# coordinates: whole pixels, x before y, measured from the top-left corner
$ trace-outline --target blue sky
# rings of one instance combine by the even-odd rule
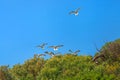
[[[70,49],[75,50],[79,49],[81,50],[80,54],[84,54],[85,55],[87,54],[94,55],[96,51],[94,44],[95,42],[99,49],[104,43],[104,41],[112,41],[116,39],[120,38],[120,4],[119,6],[120,1],[118,0],[1,0],[0,3],[0,55],[1,53],[0,60],[0,65],[8,65],[6,64],[13,65],[19,63],[23,63],[24,61],[33,57],[34,53],[43,53],[45,50],[38,49],[34,46],[41,44],[43,42],[47,42],[49,47],[51,45],[64,44],[64,47],[59,50],[58,52],[67,52],[69,48]],[[71,15],[67,14],[72,10],[74,10],[77,8],[81,8],[81,9],[78,16]],[[53,51],[50,49],[45,49],[49,50]]]

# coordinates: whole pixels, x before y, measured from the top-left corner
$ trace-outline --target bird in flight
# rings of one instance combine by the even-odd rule
[[[49,48],[53,48],[55,52],[57,49],[58,51],[58,48],[65,46],[63,45],[59,45],[55,46],[49,46]]]
[[[40,58],[38,57],[47,56],[45,54],[34,54],[34,57]]]
[[[50,52],[46,51],[45,54],[47,54],[53,57],[54,56],[56,55],[52,52]]]
[[[39,54],[38,57],[43,56],[47,56],[44,54]]]
[[[77,9],[73,11],[69,12],[69,14],[75,14],[73,15],[78,16],[80,8]]]
[[[80,51],[81,50],[77,50],[74,52],[71,50],[68,51],[74,55],[77,55]]]
[[[43,53],[50,55],[51,57],[56,56],[58,56],[62,54],[60,52],[56,53],[46,51],[46,52]]]
[[[35,46],[42,49],[44,49],[44,47],[48,44],[46,43],[42,43],[41,45]]]

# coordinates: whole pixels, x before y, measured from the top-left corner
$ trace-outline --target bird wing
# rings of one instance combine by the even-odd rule
[[[47,45],[47,43],[43,43],[42,42],[41,47],[45,47],[43,46]]]
[[[48,51],[43,52],[46,54],[48,54]]]
[[[63,47],[65,45],[59,45],[56,47]]]
[[[55,46],[49,46],[49,48],[55,48]]]
[[[74,52],[76,53],[81,52],[79,51],[81,50],[77,50],[77,51]]]
[[[73,51],[71,49],[67,51],[69,51],[69,52],[73,53]]]
[[[71,11],[71,12],[68,13],[70,14],[75,14],[75,11]]]
[[[47,56],[44,54],[39,54],[39,56]]]
[[[43,43],[43,45],[47,45],[49,43]]]
[[[79,8],[75,10],[77,12],[81,9]]]
[[[47,51],[43,53],[50,55],[54,55],[54,53],[53,52],[49,52]]]
[[[52,55],[54,55],[54,53],[52,52],[49,53]]]

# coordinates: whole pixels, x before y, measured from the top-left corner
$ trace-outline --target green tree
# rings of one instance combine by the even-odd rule
[[[36,76],[38,75],[38,72],[39,74],[44,66],[45,62],[45,60],[37,55],[33,55],[35,56],[33,58],[28,60],[23,63],[25,64],[20,64],[22,65],[18,64],[14,65],[12,69],[11,70],[12,75],[15,76],[15,79],[26,80],[36,80]]]
[[[12,77],[12,76],[9,71],[9,66],[0,66],[0,80],[13,80]]]

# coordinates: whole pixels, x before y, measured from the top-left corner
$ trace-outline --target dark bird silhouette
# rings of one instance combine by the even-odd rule
[[[54,56],[56,55],[52,52],[50,52],[46,51],[45,54],[47,54],[53,57]]]
[[[56,53],[46,51],[45,54],[47,54],[51,56],[51,57],[56,56],[58,56],[62,54],[60,52]]]
[[[81,50],[77,50],[74,52],[71,50],[69,50],[70,53],[74,55],[77,55],[80,51]]]
[[[73,11],[69,12],[69,14],[75,14],[73,15],[78,16],[80,8],[77,9]]]
[[[67,51],[71,52],[69,53],[73,53],[73,51],[71,49]]]
[[[47,55],[44,54],[39,54],[38,57],[45,56]]]
[[[47,56],[44,54],[34,54],[34,57],[38,58],[43,56]]]
[[[44,49],[44,47],[48,44],[46,43],[42,43],[41,45],[35,46],[42,49]]]
[[[49,46],[49,48],[53,48],[55,50],[59,50],[57,49],[64,46],[62,45],[58,45],[56,46]]]

